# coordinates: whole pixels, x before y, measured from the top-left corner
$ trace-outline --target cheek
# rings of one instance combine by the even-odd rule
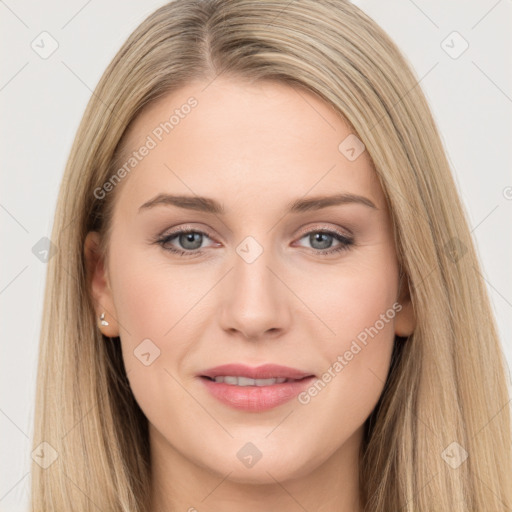
[[[324,340],[327,348],[344,349],[346,343],[360,335],[364,339],[364,332],[378,322],[377,327],[382,333],[384,338],[389,338],[393,328],[395,313],[394,306],[398,291],[398,269],[392,253],[388,255],[383,251],[371,259],[355,258],[346,264],[322,269],[315,273],[303,271],[301,280],[294,280],[302,283],[297,290],[299,296],[304,297],[304,301],[310,310],[316,314],[318,333],[323,333],[319,341]],[[384,324],[380,319],[384,314]]]
[[[191,329],[197,328],[194,306],[208,288],[204,278],[192,272],[184,272],[172,267],[160,257],[160,261],[151,261],[151,257],[143,251],[116,255],[113,249],[111,259],[117,263],[111,274],[112,287],[116,312],[120,327],[120,334],[124,364],[133,394],[144,413],[153,423],[165,427],[169,420],[169,403],[173,404],[172,409],[177,410],[186,409],[190,404],[190,398],[173,377],[180,378],[175,372],[187,355],[190,340],[194,335]]]
[[[398,270],[392,258],[382,264],[366,265],[325,278],[318,276],[307,283],[301,293],[308,298],[308,305],[329,329],[323,327],[317,322],[318,329],[310,331],[324,362],[324,367],[318,381],[298,399],[304,405],[311,408],[310,413],[327,422],[333,411],[325,411],[325,404],[330,404],[340,411],[350,411],[349,416],[336,414],[333,423],[333,434],[339,427],[343,431],[351,424],[349,431],[361,425],[373,409],[381,395],[388,372],[395,338],[394,327],[395,317],[400,307],[396,301],[398,290]],[[320,338],[315,332],[325,332]]]
[[[167,262],[153,246],[145,250],[136,249],[123,254],[112,252],[112,261],[117,261],[111,277],[115,307],[120,326],[121,336],[125,345],[133,346],[148,338],[161,341],[169,337],[168,333],[181,327],[178,323],[204,294],[206,285],[203,274],[182,269]]]

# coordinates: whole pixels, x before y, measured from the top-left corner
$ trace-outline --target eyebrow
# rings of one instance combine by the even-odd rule
[[[205,197],[181,195],[159,194],[139,207],[139,212],[160,205],[170,206],[170,205],[185,209],[199,211],[207,213],[225,215],[225,210],[222,204],[213,199]],[[363,196],[346,193],[326,196],[316,196],[308,198],[300,198],[287,204],[287,211],[290,213],[300,213],[314,210],[318,210],[332,206],[350,204],[361,204],[376,210],[377,208],[374,203],[369,199]]]

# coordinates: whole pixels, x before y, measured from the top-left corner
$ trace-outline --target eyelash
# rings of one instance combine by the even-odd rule
[[[183,257],[200,256],[203,252],[201,249],[189,250],[188,251],[169,247],[165,247],[165,245],[175,238],[182,234],[190,234],[194,233],[204,235],[209,238],[211,238],[208,234],[202,231],[184,228],[180,228],[171,233],[157,239],[155,243],[159,244],[163,249],[170,252]],[[313,249],[316,253],[322,256],[326,256],[348,250],[354,244],[354,240],[336,231],[321,229],[316,230],[312,230],[303,234],[299,239],[300,240],[306,236],[316,233],[320,233],[333,236],[340,244],[333,249],[317,250]]]

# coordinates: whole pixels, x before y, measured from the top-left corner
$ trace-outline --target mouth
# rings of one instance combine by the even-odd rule
[[[264,365],[256,368],[238,364],[230,364],[217,367],[204,371],[197,375],[203,383],[206,390],[221,403],[232,408],[248,412],[262,412],[283,405],[311,385],[316,378],[313,374],[293,368],[276,365]]]
[[[279,377],[262,379],[255,379],[243,376],[222,376],[210,377],[205,375],[201,375],[201,378],[217,383],[223,383],[228,385],[245,387],[250,386],[261,387],[293,382],[297,382],[314,377],[314,375],[306,376],[299,379],[295,379],[283,377]]]
[[[302,379],[306,377],[315,376],[307,371],[300,370],[296,368],[274,364],[266,364],[254,367],[239,363],[230,363],[208,369],[201,372],[199,376],[214,379],[221,376],[227,384],[241,385],[271,385],[271,383],[263,382],[273,379],[278,379],[278,383],[285,382],[282,379],[293,381]],[[260,381],[260,384],[251,381]]]

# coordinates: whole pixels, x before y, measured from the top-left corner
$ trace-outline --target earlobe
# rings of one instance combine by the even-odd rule
[[[415,316],[411,301],[409,300],[400,303],[402,307],[395,317],[395,335],[402,337],[407,337],[411,335],[414,331],[416,324]]]
[[[401,307],[400,311],[396,314],[395,321],[395,335],[402,337],[408,337],[413,333],[416,325],[416,319],[414,310],[410,296],[408,279],[406,276],[400,283],[399,297],[397,301]]]
[[[95,312],[98,327],[105,336],[111,337],[115,337],[119,336],[119,332],[116,313],[108,277],[100,249],[100,236],[98,232],[92,231],[87,234],[84,244],[84,255],[86,270],[86,277],[87,289],[92,301]]]

